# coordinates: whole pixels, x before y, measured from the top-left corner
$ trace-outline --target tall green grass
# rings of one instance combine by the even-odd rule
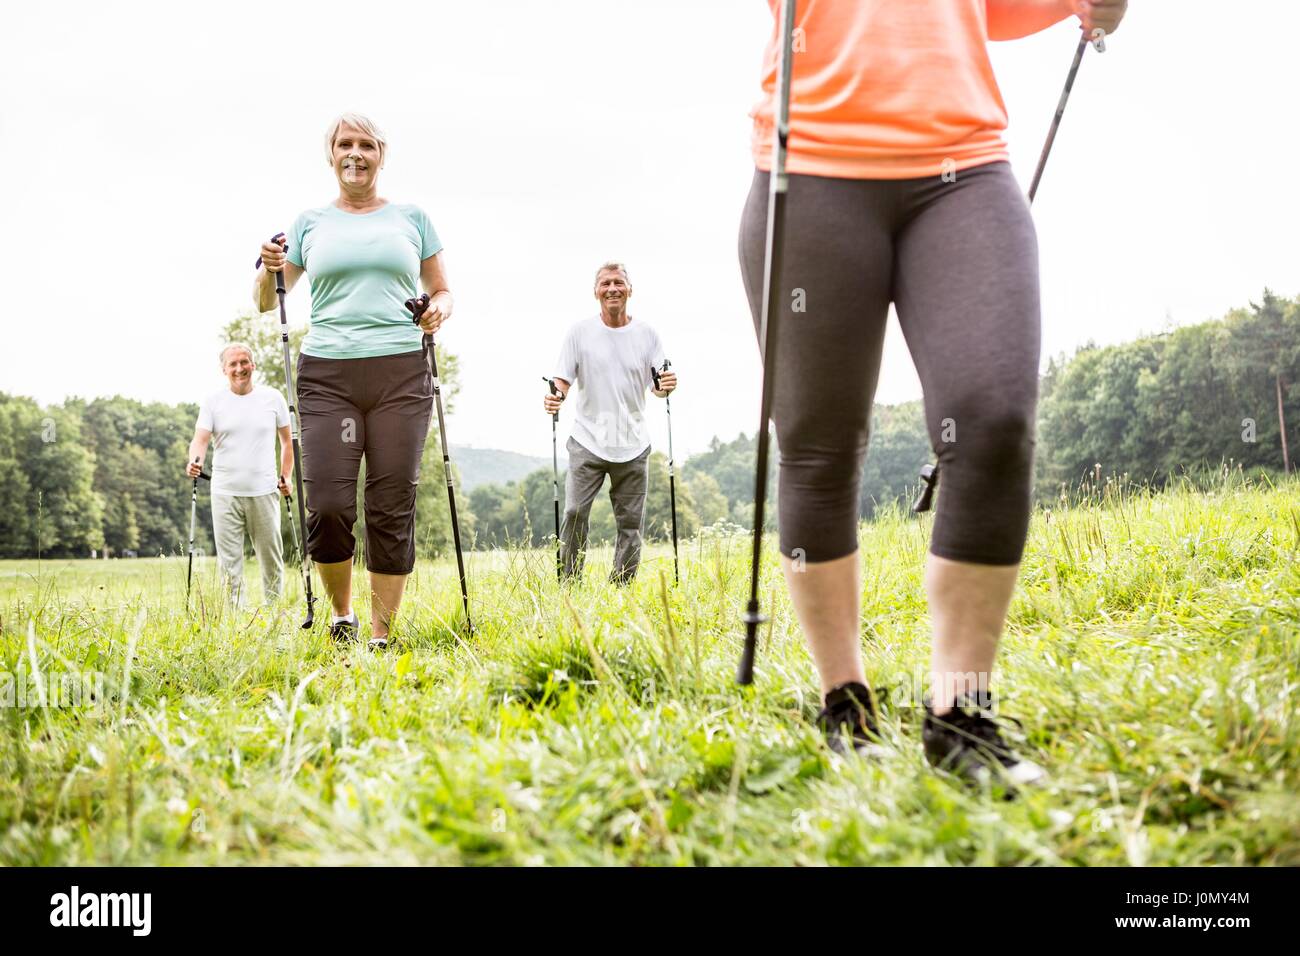
[[[1180,487],[1154,496],[1106,484],[1035,516],[994,684],[1003,711],[1025,722],[1024,750],[1051,771],[1052,786],[1014,800],[966,788],[929,768],[921,755],[914,686],[927,667],[929,631],[920,575],[931,523],[891,510],[863,529],[863,645],[872,681],[900,688],[886,719],[887,756],[844,760],[827,752],[811,722],[818,706],[815,676],[771,552],[762,588],[771,621],[762,636],[755,688],[733,686],[747,586],[747,538],[700,538],[683,544],[682,585],[673,588],[670,550],[651,549],[633,588],[608,586],[609,551],[592,553],[583,583],[559,587],[550,550],[469,555],[476,634],[463,635],[453,562],[421,564],[411,582],[394,652],[334,648],[320,628],[303,633],[296,598],[259,613],[222,608],[210,559],[199,561],[190,613],[184,609],[185,559],[0,563],[0,664],[27,677],[27,707],[0,706],[0,862],[10,864],[407,863],[620,864],[905,864],[1168,865],[1300,863],[1300,569],[1300,482],[1271,487],[1227,479],[1209,492]],[[29,677],[38,671],[47,689],[66,671],[101,672],[106,699],[81,707],[42,706]]]

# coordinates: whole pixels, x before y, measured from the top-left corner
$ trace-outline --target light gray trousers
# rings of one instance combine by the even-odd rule
[[[278,600],[282,592],[283,570],[283,555],[280,528],[281,494],[277,491],[266,495],[245,497],[215,494],[211,496],[214,532],[220,578],[233,606],[242,608],[246,603],[243,582],[244,544],[246,534],[252,541],[261,571],[264,602],[271,603]]]
[[[616,545],[611,580],[625,584],[635,576],[641,556],[641,535],[648,481],[649,448],[639,456],[627,462],[610,462],[596,456],[571,437],[566,444],[569,460],[565,490],[565,509],[561,533],[561,558],[565,577],[581,575],[587,543],[590,509],[608,474],[610,478],[610,496],[617,532]]]

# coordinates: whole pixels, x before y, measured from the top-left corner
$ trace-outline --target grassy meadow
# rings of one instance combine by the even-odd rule
[[[1002,713],[1024,721],[1023,751],[1050,770],[1052,785],[1010,801],[930,770],[920,750],[918,684],[927,669],[929,632],[920,579],[931,520],[892,512],[863,527],[863,644],[872,681],[897,689],[885,722],[887,756],[843,759],[828,752],[812,722],[819,705],[815,677],[770,547],[764,570],[765,627],[754,688],[733,685],[748,583],[748,538],[700,537],[682,545],[682,584],[673,587],[671,549],[650,547],[635,586],[617,591],[606,583],[610,552],[593,552],[583,582],[561,590],[550,550],[470,555],[474,635],[461,634],[454,560],[421,564],[410,583],[394,651],[333,647],[322,626],[303,632],[297,579],[286,603],[259,612],[222,609],[211,557],[199,561],[190,612],[185,611],[185,559],[0,562],[0,659],[8,692],[0,712],[0,864],[561,864],[712,865],[938,864],[1111,865],[1300,864],[1300,481],[1274,486],[1229,480],[1207,491],[1183,486],[1156,495],[1109,490],[1036,514],[994,684]],[[54,688],[74,674],[95,676],[96,700],[54,700]],[[251,560],[246,575],[255,595],[261,587]]]

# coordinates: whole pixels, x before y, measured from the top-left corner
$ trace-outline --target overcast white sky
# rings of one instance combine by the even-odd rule
[[[518,0],[190,4],[71,2],[7,6],[0,38],[0,143],[10,164],[0,237],[6,355],[0,389],[45,401],[118,393],[146,400],[195,400],[221,382],[214,358],[220,326],[247,305],[257,245],[305,208],[332,201],[337,189],[322,156],[322,129],[342,109],[369,113],[391,141],[380,193],[427,209],[444,241],[458,311],[439,340],[462,358],[464,388],[447,429],[453,442],[549,455],[550,426],[537,401],[563,329],[595,308],[590,292],[593,268],[607,257],[627,261],[635,286],[632,314],[657,326],[682,380],[673,405],[677,458],[757,425],[759,368],[736,258],[737,224],[751,174],[747,112],[757,96],[760,56],[772,20],[763,0]],[[1132,0],[1129,18],[1103,55],[1088,52],[1036,203],[1044,304],[1044,358],[1092,339],[1105,343],[1220,315],[1271,287],[1285,296],[1300,293],[1300,130],[1294,44],[1300,32],[1300,4],[1270,0]],[[1077,28],[1063,24],[1030,39],[994,45],[994,61],[1012,119],[1009,135],[1016,172],[1027,185],[1074,49]],[[877,400],[895,402],[920,396],[909,355],[892,329]],[[305,322],[310,305],[305,281],[289,298],[291,323]],[[663,415],[651,415],[655,443],[664,447]]]

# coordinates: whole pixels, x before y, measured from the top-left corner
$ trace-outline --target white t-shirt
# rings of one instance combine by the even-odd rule
[[[255,385],[248,395],[237,395],[228,386],[207,396],[200,406],[197,427],[211,432],[214,452],[210,493],[233,496],[260,496],[276,491],[278,481],[278,464],[275,454],[276,429],[290,424],[287,402],[281,392],[266,385]]]
[[[653,387],[652,366],[660,368],[664,360],[663,348],[657,334],[649,325],[634,319],[621,328],[609,328],[598,315],[574,324],[564,340],[554,374],[576,386],[578,398],[572,437],[591,453],[609,462],[626,462],[637,457],[651,445],[644,414],[647,389]]]

